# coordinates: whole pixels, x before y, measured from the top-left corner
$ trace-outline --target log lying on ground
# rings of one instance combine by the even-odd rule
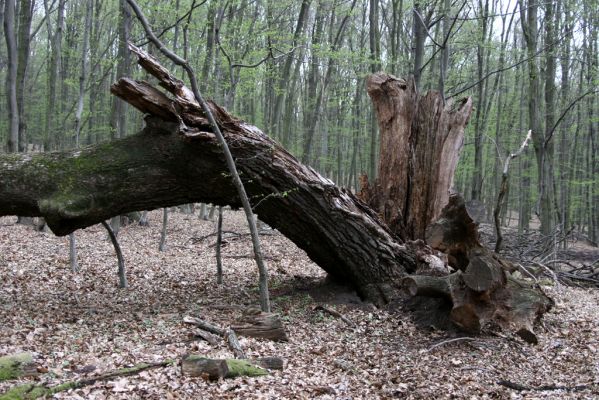
[[[232,324],[231,329],[241,336],[267,339],[275,341],[288,341],[287,335],[281,320],[280,315],[273,313],[268,313],[262,312],[258,309],[251,308],[244,311],[243,315],[236,321]]]
[[[0,400],[30,400],[49,397],[57,393],[73,389],[77,389],[82,387],[91,385],[97,382],[111,380],[118,377],[134,375],[149,369],[165,367],[174,364],[176,360],[167,360],[159,363],[143,363],[137,364],[132,367],[123,368],[90,378],[74,381],[70,381],[54,386],[49,386],[30,384],[19,385],[0,395]]]
[[[0,358],[0,382],[2,381],[14,379],[25,376],[32,376],[37,375],[37,369],[31,353],[20,353],[1,357]]]
[[[269,374],[268,370],[264,366],[274,366],[278,369],[282,369],[282,359],[269,358],[265,361],[257,360],[252,361],[236,359],[212,359],[197,355],[186,355],[182,361],[181,366],[183,374],[195,377],[204,377],[211,380],[216,380],[222,378],[231,378],[243,376],[252,377],[264,376]]]
[[[462,329],[469,332],[479,332],[483,327],[495,325],[516,333],[529,343],[538,343],[533,327],[538,318],[552,307],[553,301],[541,290],[525,282],[518,281],[509,274],[513,269],[509,263],[503,260],[479,243],[476,225],[467,213],[463,200],[460,196],[452,195],[439,220],[427,229],[427,240],[432,247],[445,252],[448,256],[451,265],[457,272],[444,276],[413,275],[404,279],[403,283],[406,291],[413,296],[441,297],[451,302],[450,320]]]

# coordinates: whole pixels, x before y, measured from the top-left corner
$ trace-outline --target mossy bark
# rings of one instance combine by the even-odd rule
[[[133,375],[148,369],[164,367],[175,363],[175,360],[166,360],[166,361],[152,364],[144,363],[137,364],[132,367],[124,368],[91,378],[77,381],[72,381],[49,387],[43,385],[27,384],[17,386],[12,388],[3,394],[0,394],[0,400],[31,400],[40,398],[46,396],[51,396],[57,393],[94,384],[96,382],[110,380],[117,377]]]
[[[181,364],[183,373],[190,376],[202,376],[212,380],[223,378],[231,378],[243,376],[250,377],[255,377],[264,376],[269,374],[268,370],[264,369],[257,365],[260,361],[253,362],[245,359],[212,359],[197,355],[190,355],[184,357]]]
[[[29,353],[20,353],[17,354],[0,357],[0,381],[4,381],[18,378],[24,376],[36,374],[35,364],[34,364],[32,355]]]

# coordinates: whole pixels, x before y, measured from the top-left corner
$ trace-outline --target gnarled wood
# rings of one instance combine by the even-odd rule
[[[413,275],[404,279],[404,289],[412,296],[442,297],[451,303],[450,320],[461,329],[470,332],[478,332],[486,326],[498,326],[516,333],[529,343],[537,343],[537,338],[532,327],[538,318],[552,307],[553,301],[540,290],[525,282],[518,281],[509,274],[513,269],[509,263],[503,260],[479,243],[476,225],[470,217],[460,196],[451,195],[447,206],[443,210],[440,218],[427,229],[427,239],[432,247],[447,254],[450,262],[458,271],[452,274],[441,276]]]
[[[446,102],[438,92],[430,91],[424,95],[419,95],[412,79],[407,80],[399,79],[391,75],[380,72],[367,77],[367,91],[373,102],[377,116],[381,140],[378,173],[376,181],[368,187],[362,189],[362,199],[380,214],[392,231],[405,239],[423,239],[426,228],[430,222],[436,219],[447,202],[463,140],[464,130],[472,110],[472,100],[468,98],[456,103]]]

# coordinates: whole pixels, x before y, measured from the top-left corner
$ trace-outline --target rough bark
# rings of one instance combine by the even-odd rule
[[[382,218],[392,231],[404,239],[423,239],[427,225],[439,216],[442,209],[448,201],[449,193],[463,140],[464,130],[472,110],[472,101],[468,98],[456,104],[449,102],[445,103],[438,92],[432,90],[423,96],[419,95],[413,80],[406,81],[384,73],[376,73],[367,79],[367,90],[375,106],[381,135],[380,158],[376,182],[367,188],[362,188],[361,198],[381,214]]]
[[[529,343],[538,343],[533,329],[534,323],[553,306],[553,301],[539,289],[509,276],[513,269],[512,265],[481,245],[479,241],[477,227],[467,212],[463,199],[457,195],[452,195],[439,220],[431,225],[427,230],[427,242],[435,249],[447,253],[450,266],[457,270],[455,273],[443,276],[413,275],[403,279],[406,292],[413,296],[440,297],[450,301],[452,307],[448,318],[463,331],[478,332],[489,326],[497,326],[516,333]]]
[[[286,341],[288,340],[286,332],[278,314],[261,312],[258,310],[251,309],[246,311],[242,317],[234,323],[231,327],[236,333],[242,336],[261,338],[277,341]]]

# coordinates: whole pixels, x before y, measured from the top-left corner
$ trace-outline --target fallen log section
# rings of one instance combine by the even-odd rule
[[[278,230],[306,252],[309,257],[333,277],[354,287],[363,298],[380,305],[402,295],[404,286],[415,295],[441,295],[452,307],[452,321],[462,329],[478,331],[500,313],[510,327],[532,331],[532,323],[550,307],[550,301],[538,288],[522,286],[509,278],[509,265],[492,257],[476,242],[461,244],[447,240],[455,229],[452,224],[465,223],[458,218],[449,220],[440,213],[440,202],[451,183],[456,157],[450,154],[458,145],[471,108],[469,99],[453,107],[440,101],[433,91],[422,97],[401,80],[377,75],[374,84],[380,84],[387,92],[369,87],[381,103],[386,93],[390,102],[406,102],[404,106],[394,106],[381,113],[389,125],[388,134],[409,133],[412,139],[404,149],[423,155],[423,148],[417,138],[424,135],[438,154],[451,165],[446,172],[439,163],[433,163],[434,180],[419,186],[408,175],[409,193],[421,193],[418,198],[406,198],[399,189],[403,180],[389,180],[390,186],[401,194],[386,193],[381,181],[377,181],[372,204],[376,212],[347,190],[336,186],[313,169],[304,165],[277,143],[255,127],[234,117],[215,103],[208,104],[228,143],[255,211],[261,220]],[[141,50],[131,46],[141,66],[159,81],[166,93],[146,82],[123,77],[112,86],[111,92],[147,114],[142,132],[120,140],[67,152],[36,154],[8,154],[0,156],[0,215],[43,216],[54,233],[64,235],[117,215],[196,202],[239,207],[240,203],[226,166],[221,148],[205,116],[190,91],[155,59]],[[442,215],[436,224],[446,230],[434,251],[422,241],[409,242],[421,238],[424,227],[430,225],[431,216]],[[392,110],[409,112],[409,118],[390,116]],[[460,272],[448,275],[445,258]],[[413,175],[425,161],[419,160],[408,169]],[[421,275],[435,277],[404,279],[417,271]],[[410,122],[410,130],[402,129],[403,119]],[[421,208],[433,200],[433,208]],[[405,164],[393,163],[398,168]],[[443,140],[435,141],[438,134]]]

